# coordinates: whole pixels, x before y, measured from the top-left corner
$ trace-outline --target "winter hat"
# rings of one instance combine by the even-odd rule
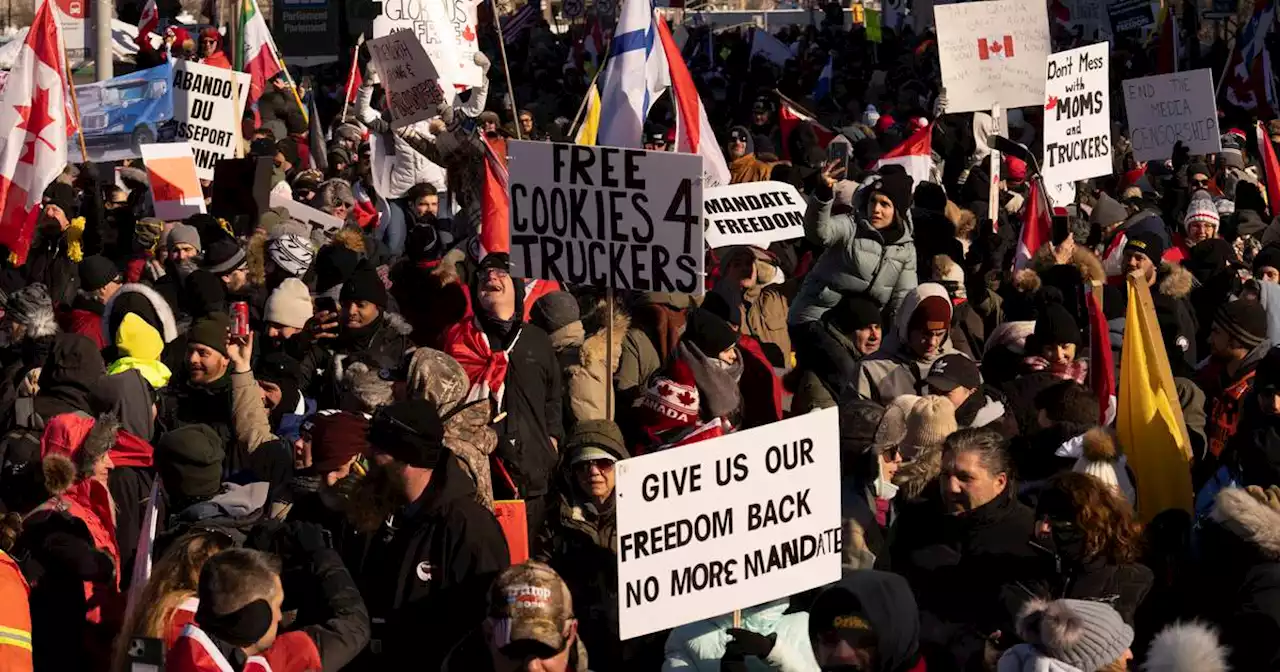
[[[1188,164],[1186,171],[1186,175],[1188,179],[1192,176],[1198,174],[1202,174],[1210,176],[1213,174],[1205,163],[1201,161],[1195,161]]]
[[[194,321],[188,333],[188,343],[203,345],[212,349],[224,356],[228,356],[227,343],[231,322],[227,314],[220,312],[215,312]]]
[[[913,200],[914,207],[938,213],[944,213],[948,202],[947,194],[941,185],[930,182],[921,182],[915,185]]]
[[[375,268],[366,261],[361,261],[355,268],[348,279],[343,284],[339,299],[343,303],[349,302],[364,301],[375,305],[382,309],[386,308],[388,301],[388,295],[386,287]]]
[[[1059,303],[1051,302],[1042,308],[1035,323],[1034,339],[1036,344],[1040,347],[1059,344],[1074,344],[1078,346],[1082,344],[1082,335],[1075,319],[1067,309]]]
[[[884,415],[876,431],[875,444],[880,447],[899,446],[906,437],[907,429],[907,418],[915,404],[924,397],[911,394],[897,396],[886,408]]]
[[[134,226],[133,237],[137,249],[153,251],[162,237],[165,223],[154,216],[138,219]]]
[[[198,230],[194,227],[187,224],[180,223],[174,225],[168,234],[166,242],[167,249],[172,252],[178,244],[186,244],[192,246],[199,255],[203,250],[200,235]]]
[[[275,352],[263,356],[257,361],[254,367],[254,373],[256,380],[283,386],[291,386],[296,387],[302,376],[302,369],[297,360],[286,354],[279,352]]]
[[[71,489],[72,485],[91,476],[96,462],[115,445],[120,425],[119,421],[114,414],[107,414],[96,419],[88,417],[82,413],[64,413],[49,420],[42,434],[40,443],[42,468],[45,488],[52,494],[60,495]]]
[[[76,217],[76,195],[74,187],[63,182],[55,181],[45,190],[43,200],[45,204],[54,205],[60,208],[68,220]]]
[[[1253,271],[1255,275],[1259,275],[1263,267],[1270,267],[1280,269],[1280,245],[1266,245],[1257,252],[1253,260]]]
[[[1113,607],[1105,603],[1085,600],[1062,599],[1049,602],[1034,600],[1028,604],[1018,622],[1017,631],[1024,641],[1046,656],[1073,666],[1080,670],[1099,670],[1119,659],[1133,642],[1134,632]],[[1006,669],[1002,661],[1000,669]]]
[[[978,389],[982,384],[982,379],[977,363],[965,355],[958,353],[954,353],[943,356],[933,363],[925,380],[928,386],[933,389],[945,393],[960,387],[971,389]]]
[[[769,135],[761,134],[752,136],[751,146],[756,156],[771,156],[776,154],[776,148],[772,139]]]
[[[933,330],[948,329],[950,325],[952,310],[948,299],[935,295],[929,295],[922,298],[913,311],[908,321],[908,330],[922,329],[931,331]]]
[[[1228,660],[1229,651],[1220,644],[1217,632],[1210,626],[1196,622],[1170,624],[1154,638],[1148,650],[1147,657],[1140,669],[1144,672],[1227,672],[1230,668]]]
[[[314,258],[314,253],[308,240],[300,236],[290,234],[286,234],[271,240],[267,246],[267,253],[272,262],[287,273],[295,277],[301,277],[308,269]]]
[[[325,410],[308,417],[303,423],[300,431],[302,435],[310,437],[311,446],[312,468],[316,473],[325,473],[336,469],[345,464],[355,455],[369,455],[372,449],[368,441],[369,421],[364,415],[334,410]]]
[[[904,451],[904,458],[909,459],[926,450],[941,447],[946,438],[958,429],[955,413],[955,407],[946,397],[930,395],[917,400],[906,417],[906,434],[900,444]]]
[[[34,283],[21,288],[9,295],[5,305],[5,314],[14,321],[25,326],[27,330],[26,338],[37,338],[56,334],[58,329],[55,319],[52,300],[45,285],[41,283]]]
[[[841,454],[847,459],[851,456],[861,455],[875,445],[877,433],[886,412],[882,406],[869,400],[852,399],[839,404],[839,426],[841,449]]]
[[[117,329],[114,341],[117,351],[122,357],[130,357],[136,359],[158,361],[163,351],[164,343],[159,332],[150,324],[136,314],[130,312],[125,314]]]
[[[223,463],[225,452],[222,439],[214,429],[205,424],[194,424],[179,427],[163,434],[155,445],[155,462],[166,492],[181,498],[194,499],[209,498],[217,495],[221,488]]]
[[[211,313],[225,310],[227,299],[226,286],[218,276],[208,271],[202,270],[194,270],[186,277],[181,291],[183,309],[193,317],[201,317]]]
[[[1027,167],[1026,162],[1013,156],[1004,156],[1004,174],[1010,181],[1019,182],[1025,181],[1027,172]]]
[[[874,130],[879,134],[883,134],[890,130],[897,122],[895,118],[888,114],[882,114],[873,125]]]
[[[410,399],[379,408],[374,414],[369,426],[368,439],[373,452],[386,454],[410,466],[425,469],[433,469],[438,467],[442,456],[448,452],[443,443],[444,427],[435,404],[427,399]]]
[[[1081,452],[1071,471],[1092,476],[1113,491],[1117,496],[1125,498],[1132,506],[1136,504],[1136,492],[1118,455],[1114,438],[1106,428],[1094,427],[1086,432],[1081,438]]]
[[[1126,243],[1123,250],[1124,254],[1132,252],[1142,253],[1158,267],[1161,263],[1165,248],[1164,242],[1157,233],[1144,230],[1131,230],[1126,233]]]
[[[1089,219],[1090,223],[1105,227],[1124,221],[1129,215],[1127,208],[1106,193],[1101,193],[1094,205]]]
[[[232,239],[226,238],[220,238],[212,243],[205,253],[201,263],[201,268],[216,275],[220,275],[232,272],[244,265],[246,261],[246,251]]]
[[[267,301],[264,318],[266,322],[277,324],[298,329],[302,329],[314,313],[312,300],[305,284],[295,276],[285,279],[271,294]]]
[[[867,126],[872,127],[876,126],[881,116],[875,106],[868,104],[865,109],[862,116],[862,123]]]
[[[736,344],[739,336],[728,322],[706,309],[698,308],[689,312],[685,325],[684,337],[705,356],[713,358]]]
[[[875,300],[864,294],[845,294],[836,305],[823,315],[825,321],[842,333],[850,334],[873,325],[883,325],[883,320],[879,305]]]
[[[101,289],[113,281],[121,280],[121,274],[114,262],[100,255],[90,255],[81,261],[78,268],[81,290],[88,292],[93,292]]]
[[[316,293],[325,294],[334,288],[344,284],[351,276],[361,259],[359,253],[343,246],[335,245],[327,245],[319,250],[314,259],[316,282]]]
[[[885,166],[867,182],[868,194],[880,193],[888,197],[895,207],[896,215],[900,218],[905,218],[912,204],[913,179],[901,166]]]
[[[1211,199],[1197,198],[1190,201],[1184,219],[1184,227],[1188,227],[1194,222],[1199,222],[1216,227],[1220,225],[1220,217],[1216,207]]]
[[[579,305],[576,298],[568,292],[562,291],[556,291],[545,295],[539,298],[531,308],[530,319],[532,323],[550,334],[574,322],[578,322],[581,318]]]
[[[571,593],[565,582],[550,566],[533,560],[506,568],[493,582],[488,599],[488,617],[502,626],[494,628],[492,645],[500,651],[511,644],[535,643],[552,651],[560,651],[566,648],[565,629],[574,614]]]
[[[656,433],[682,427],[692,427],[700,421],[700,397],[692,370],[682,359],[673,358],[664,372],[655,375],[635,405],[641,424]]]
[[[1222,329],[1245,347],[1251,349],[1265,341],[1267,336],[1267,315],[1261,304],[1255,299],[1240,299],[1225,303],[1218,308],[1213,321],[1214,326]]]
[[[566,453],[569,457],[570,465],[585,461],[601,459],[616,462],[621,455],[624,459],[629,455],[625,448],[625,441],[621,431],[614,421],[603,419],[596,420],[582,420],[576,424],[566,446]]]

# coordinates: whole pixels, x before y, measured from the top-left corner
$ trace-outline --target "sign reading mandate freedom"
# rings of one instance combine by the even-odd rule
[[[706,189],[703,213],[706,221],[706,245],[712,249],[734,245],[752,245],[763,248],[776,241],[798,238],[804,236],[804,224],[807,202],[792,184],[773,181],[760,181]]]
[[[704,248],[701,212],[703,200],[701,155],[540,142],[508,141],[512,276],[635,290],[700,294],[703,289]]]
[[[620,638],[627,639],[724,614],[837,581],[841,574],[841,525],[838,409],[833,408],[698,443],[696,450],[668,450],[624,460],[616,466]]]

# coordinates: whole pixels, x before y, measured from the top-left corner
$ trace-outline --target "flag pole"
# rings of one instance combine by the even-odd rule
[[[515,131],[517,141],[522,139],[518,110],[515,99],[513,86],[510,74],[500,16],[495,0],[489,0],[494,23],[499,39],[499,46],[503,69],[507,84],[509,100],[513,117]]]
[[[84,131],[81,119],[81,114],[72,73],[62,33],[61,26],[57,31],[62,60],[61,65],[62,73],[67,83],[75,120],[77,140],[81,151],[82,163],[89,163],[89,158],[84,137]]]
[[[340,120],[345,123],[348,111],[350,99],[352,95],[351,87],[354,82],[354,78],[358,68],[358,54],[359,48],[364,44],[364,35],[361,34],[353,51],[353,60],[352,65],[349,71],[349,75],[344,87],[344,99],[342,113]]]

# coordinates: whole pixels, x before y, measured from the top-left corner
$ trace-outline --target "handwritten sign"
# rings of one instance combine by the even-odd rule
[[[436,116],[445,99],[441,87],[438,74],[421,44],[407,31],[400,31],[390,35],[369,41],[369,52],[382,78],[393,120],[390,126],[398,128]]]
[[[1193,155],[1218,153],[1222,149],[1211,70],[1207,69],[1190,71],[1125,80],[1122,86],[1135,159],[1141,162],[1171,158],[1174,145],[1180,140]]]
[[[474,62],[474,57],[479,49],[477,29],[477,0],[385,0],[382,4],[383,13],[374,19],[373,36],[378,39],[397,31],[409,31],[425,49],[438,71],[446,89],[451,91],[454,84],[469,87],[482,86],[484,73]]]
[[[1006,109],[1042,105],[1044,101],[1044,66],[1050,50],[1049,28],[1045,3],[1022,0],[991,0],[984,2],[937,5],[934,9],[938,32],[938,46],[943,81],[948,97],[947,112],[953,113],[991,110],[997,104]]]
[[[194,214],[206,212],[204,198],[197,172],[195,158],[190,144],[184,143],[141,144],[141,153],[146,167],[155,216],[166,221],[181,221]]]
[[[195,157],[198,175],[201,179],[212,180],[218,160],[235,156],[240,135],[239,125],[245,108],[251,78],[249,74],[178,59],[173,62],[173,112],[177,123],[175,140],[189,142]]]
[[[1109,94],[1108,42],[1100,43],[1052,54],[1047,61],[1044,112],[1044,177],[1046,182],[1064,182],[1081,180],[1103,175],[1109,175],[1113,172]]]

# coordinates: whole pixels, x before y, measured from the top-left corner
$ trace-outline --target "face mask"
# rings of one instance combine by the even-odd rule
[[[874,491],[877,498],[885,500],[892,500],[896,495],[900,488],[884,477],[883,463],[877,458],[879,473],[876,480],[873,485]]]

